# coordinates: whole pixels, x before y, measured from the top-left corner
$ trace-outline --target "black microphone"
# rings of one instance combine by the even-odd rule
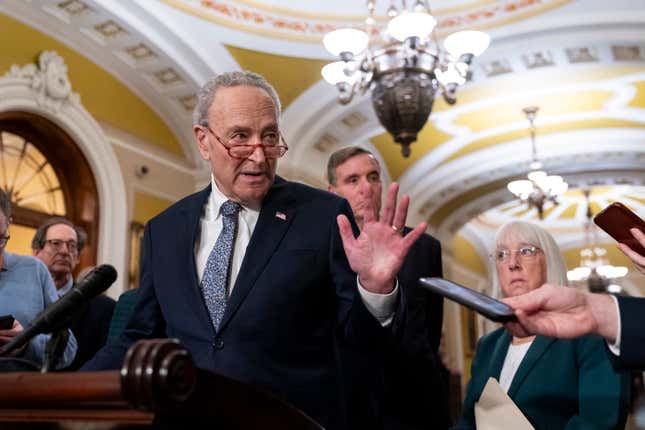
[[[21,347],[38,334],[49,333],[68,327],[75,312],[92,299],[107,289],[117,279],[117,272],[113,266],[105,264],[95,268],[73,288],[58,300],[47,307],[36,316],[23,331],[0,349],[0,357],[13,350]]]

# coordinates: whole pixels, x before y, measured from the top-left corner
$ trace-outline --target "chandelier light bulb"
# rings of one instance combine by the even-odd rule
[[[534,188],[533,183],[529,180],[516,180],[507,184],[507,188],[508,188],[510,192],[524,200],[530,195]]]
[[[610,279],[622,277],[626,276],[628,272],[628,268],[623,266],[602,265],[596,268],[598,274],[606,278]]]
[[[460,72],[458,65],[464,63],[449,63],[445,70],[439,68],[435,69],[435,75],[437,79],[442,85],[447,86],[451,84],[462,85],[466,82],[465,73]]]
[[[547,176],[546,172],[541,170],[536,170],[531,172],[530,172],[527,176],[529,180],[534,182],[539,185],[541,184],[545,184],[545,179],[546,181]]]
[[[328,64],[323,67],[321,71],[321,74],[325,81],[332,85],[336,85],[340,83],[345,83],[352,85],[358,80],[358,73],[356,70],[356,62],[337,61]]]
[[[475,56],[481,55],[488,47],[490,43],[490,37],[485,32],[470,30],[465,30],[450,34],[444,41],[444,48],[455,58],[459,58],[465,54],[469,54]]]
[[[387,28],[388,33],[395,39],[402,42],[411,37],[417,37],[422,40],[427,39],[436,25],[436,19],[429,14],[424,12],[404,12],[389,21]]]
[[[570,281],[581,281],[586,279],[590,276],[591,272],[591,268],[586,266],[584,267],[577,267],[571,270],[567,271],[567,279]]]
[[[328,52],[335,56],[339,56],[343,53],[348,52],[355,56],[360,54],[367,48],[368,42],[368,35],[363,31],[351,28],[346,28],[344,29],[338,29],[326,34],[323,39],[323,43]]]

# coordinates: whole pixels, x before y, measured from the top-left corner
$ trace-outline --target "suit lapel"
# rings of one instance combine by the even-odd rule
[[[490,361],[490,365],[489,374],[494,377],[499,381],[499,379],[504,361],[507,354],[511,338],[508,332],[505,329],[502,334],[495,344]]]
[[[537,336],[529,348],[516,373],[510,386],[508,392],[509,397],[513,398],[525,379],[532,370],[537,362],[544,354],[550,346],[556,339],[541,336]]]
[[[262,272],[282,240],[296,214],[296,210],[291,203],[292,199],[286,189],[286,182],[277,176],[276,181],[267,195],[261,209],[257,223],[249,243],[234,287],[230,297],[220,326],[220,330],[224,329],[242,302],[254,286],[257,279]]]
[[[200,230],[200,219],[210,193],[211,189],[210,185],[193,197],[182,210],[183,219],[179,226],[180,242],[181,244],[178,250],[178,254],[183,256],[184,261],[182,267],[188,268],[188,287],[191,294],[187,295],[187,299],[192,302],[190,308],[195,310],[201,322],[212,329],[212,324],[199,285],[196,266],[194,249],[198,234]]]

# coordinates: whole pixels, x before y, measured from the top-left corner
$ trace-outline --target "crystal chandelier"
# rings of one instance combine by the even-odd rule
[[[329,52],[341,60],[323,66],[322,76],[329,83],[336,86],[339,92],[339,102],[343,104],[349,103],[356,93],[364,93],[369,87],[372,91],[372,103],[380,122],[401,146],[403,157],[410,156],[410,144],[416,141],[419,130],[425,125],[432,110],[435,95],[440,92],[448,104],[456,103],[456,89],[470,78],[469,67],[474,57],[482,53],[488,46],[490,39],[487,34],[477,31],[459,31],[448,36],[440,47],[434,31],[436,20],[430,13],[428,0],[416,0],[409,8],[406,0],[391,0],[387,12],[389,20],[384,30],[378,27],[374,15],[376,0],[367,0],[368,15],[365,21],[365,31],[353,28],[338,29],[326,34],[322,42]],[[379,36],[384,41],[378,46],[372,45],[371,36]]]
[[[537,156],[535,137],[536,131],[534,123],[537,112],[539,108],[535,106],[530,106],[523,109],[530,125],[530,131],[532,150],[532,161],[530,165],[531,171],[527,174],[528,179],[511,181],[507,186],[508,190],[522,201],[527,203],[531,207],[535,207],[538,212],[539,218],[543,219],[544,206],[547,201],[551,201],[554,204],[558,204],[557,197],[567,191],[568,185],[561,176],[555,175],[549,175],[542,169],[542,165]]]
[[[587,205],[586,219],[584,227],[585,231],[585,246],[580,252],[580,265],[566,273],[569,281],[576,282],[585,282],[591,292],[618,293],[622,292],[622,286],[610,282],[614,279],[626,276],[628,272],[628,268],[623,266],[614,266],[610,264],[606,256],[607,252],[605,248],[594,246],[596,242],[596,227],[592,221],[593,215],[589,201],[590,193],[590,189],[583,189]]]

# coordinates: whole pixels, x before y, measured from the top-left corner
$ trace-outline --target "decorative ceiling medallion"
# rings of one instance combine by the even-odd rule
[[[565,50],[570,63],[576,63],[595,62],[599,61],[598,53],[596,48],[590,47],[578,47],[574,48],[568,48]]]
[[[125,48],[125,51],[133,60],[138,61],[149,59],[156,58],[157,56],[148,46],[142,43],[137,44],[137,45]]]
[[[349,128],[351,129],[355,129],[365,124],[369,120],[362,113],[358,112],[354,112],[342,118],[341,122]]]
[[[194,109],[197,103],[197,96],[194,94],[190,94],[188,95],[182,96],[177,98],[177,99],[183,108],[188,112],[192,112]]]
[[[325,154],[332,146],[336,145],[341,141],[332,134],[326,133],[312,146],[317,150]]]
[[[114,21],[110,19],[104,22],[95,25],[94,29],[105,38],[113,38],[124,35],[126,35],[129,33],[127,31]]]
[[[64,11],[69,15],[74,16],[81,16],[81,15],[92,11],[93,9],[84,2],[79,0],[68,0],[57,3],[57,7]]]
[[[525,64],[528,69],[531,69],[543,67],[553,66],[554,62],[551,53],[547,51],[538,51],[522,56],[522,57]]]
[[[505,59],[495,60],[488,63],[481,64],[481,66],[485,73],[487,77],[491,77],[503,74],[510,73],[513,71],[511,65],[509,61]]]
[[[641,61],[645,60],[640,46],[635,45],[631,46],[612,46],[612,50],[613,56],[615,61]]]
[[[354,25],[362,27],[364,17],[355,14],[348,18],[346,11],[338,10],[335,15],[331,15],[321,6],[320,13],[307,12],[276,7],[268,7],[257,2],[239,2],[232,0],[161,0],[171,6],[215,23],[246,32],[256,33],[272,37],[319,43],[325,34],[335,29]],[[438,20],[437,28],[440,33],[450,33],[462,29],[476,27],[480,29],[495,27],[522,19],[533,17],[552,9],[574,1],[572,0],[494,0],[470,5],[466,8],[433,9],[432,13]]]
[[[183,78],[171,67],[155,72],[154,75],[158,81],[160,83],[165,86],[182,82],[184,82]]]

